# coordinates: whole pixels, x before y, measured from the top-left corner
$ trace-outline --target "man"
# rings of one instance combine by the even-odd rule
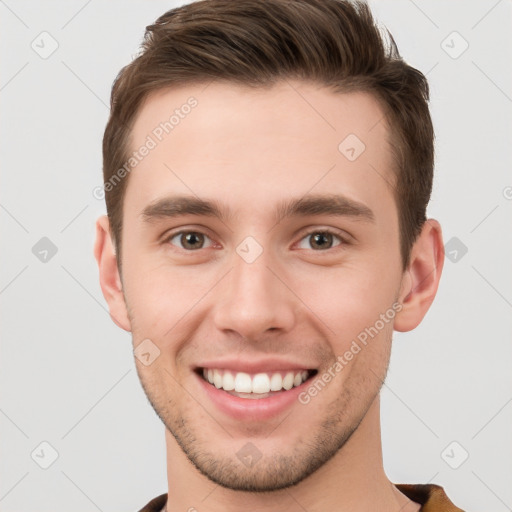
[[[141,55],[121,71],[112,89],[112,108],[103,143],[107,215],[98,219],[95,251],[102,289],[115,324],[132,333],[138,374],[147,397],[166,428],[168,492],[150,501],[142,511],[233,511],[237,510],[294,511],[457,511],[440,486],[392,484],[383,472],[378,395],[387,372],[393,331],[410,331],[420,323],[435,297],[443,265],[443,244],[440,223],[424,217],[433,181],[433,131],[428,106],[428,85],[424,76],[401,60],[393,41],[384,42],[366,5],[332,0],[206,0],[171,10],[148,27]]]

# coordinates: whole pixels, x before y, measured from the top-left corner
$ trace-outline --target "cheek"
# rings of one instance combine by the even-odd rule
[[[394,313],[392,306],[395,299],[395,291],[396,283],[390,272],[386,273],[377,271],[374,265],[370,273],[358,268],[320,269],[315,272],[309,272],[306,277],[301,277],[297,293],[308,307],[329,331],[328,335],[337,341],[340,350],[368,328],[377,325],[378,330],[382,331],[391,326]],[[380,315],[388,313],[387,321],[383,327]]]
[[[125,282],[125,294],[130,310],[130,314],[135,318],[138,335],[153,337],[157,340],[165,339],[167,334],[176,326],[188,321],[197,310],[201,309],[201,298],[207,294],[219,279],[219,272],[212,269],[208,271],[204,268],[189,266],[185,267],[171,266],[167,263],[154,263],[149,258],[137,260],[135,258],[125,264],[126,275],[131,277]]]

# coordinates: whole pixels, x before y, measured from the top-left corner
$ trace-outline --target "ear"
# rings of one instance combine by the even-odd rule
[[[94,255],[99,268],[100,285],[104,296],[108,304],[110,315],[115,324],[127,331],[131,331],[131,326],[127,312],[127,309],[122,290],[122,284],[119,273],[118,268],[115,251],[112,241],[108,217],[105,215],[98,218],[96,225],[96,239],[94,249]]]
[[[394,330],[404,332],[412,330],[419,325],[433,302],[438,288],[444,262],[444,251],[441,226],[435,219],[427,219],[418,238],[412,247],[410,263],[403,276],[399,297],[399,301],[404,307],[395,315]]]

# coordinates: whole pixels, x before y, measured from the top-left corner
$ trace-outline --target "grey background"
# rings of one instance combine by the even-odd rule
[[[2,180],[0,190],[0,212],[2,263],[0,267],[1,334],[0,407],[0,511],[134,511],[166,489],[164,429],[144,396],[135,371],[130,336],[111,322],[98,282],[98,272],[92,253],[95,219],[105,211],[103,202],[93,197],[93,189],[101,184],[101,139],[107,118],[110,86],[119,69],[136,53],[146,25],[178,2],[166,1],[0,1],[1,65],[0,79]],[[452,260],[447,258],[438,296],[422,324],[413,333],[395,334],[390,371],[382,392],[382,427],[385,468],[390,479],[398,483],[435,483],[444,486],[450,498],[462,509],[503,512],[512,508],[512,388],[511,307],[512,216],[511,131],[512,120],[511,1],[480,1],[388,0],[370,2],[379,21],[390,29],[405,59],[428,75],[432,92],[432,110],[437,136],[436,178],[429,215],[441,221]],[[59,44],[55,52],[44,60],[37,52],[51,50],[52,39]],[[59,456],[46,470],[39,465],[51,463],[51,450],[43,441],[47,441]],[[58,252],[42,240],[49,238]]]

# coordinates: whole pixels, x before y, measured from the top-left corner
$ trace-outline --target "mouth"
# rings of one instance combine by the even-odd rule
[[[272,397],[276,395],[283,395],[311,380],[319,371],[315,369],[306,369],[284,370],[254,373],[239,372],[220,368],[211,368],[197,367],[194,372],[211,387],[234,397],[252,400],[264,399]]]

